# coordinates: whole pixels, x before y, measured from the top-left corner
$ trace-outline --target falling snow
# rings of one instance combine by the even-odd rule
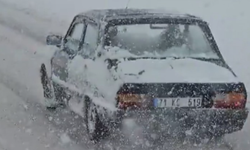
[[[115,133],[107,139],[96,145],[90,142],[86,134],[86,129],[84,125],[84,114],[82,114],[80,105],[77,101],[71,104],[77,113],[73,113],[65,110],[47,111],[44,106],[43,91],[40,83],[39,70],[41,63],[46,63],[46,66],[50,66],[49,61],[55,49],[44,45],[46,35],[52,32],[55,33],[65,34],[73,16],[79,13],[90,9],[105,8],[124,8],[128,1],[105,0],[101,1],[97,0],[77,0],[73,2],[72,0],[24,0],[20,1],[14,0],[0,0],[0,91],[1,95],[0,104],[0,150],[5,150],[9,149],[14,150],[42,150],[46,149],[55,150],[82,150],[103,148],[108,150],[113,148],[122,149],[145,149],[152,146],[152,142],[139,137],[143,134],[142,129],[134,124],[132,120],[128,120],[124,123],[127,128],[124,128],[125,135],[134,143],[128,143],[120,133]],[[246,0],[239,1],[231,0],[199,0],[189,1],[177,0],[173,1],[159,0],[160,1],[131,0],[128,6],[135,8],[161,8],[169,10],[175,9],[184,13],[189,12],[205,19],[209,24],[221,51],[222,55],[238,76],[246,85],[248,91],[250,88],[250,70],[248,65],[250,56],[249,27],[250,17],[249,6],[250,2]],[[249,150],[250,141],[249,118],[243,129],[239,132],[228,135],[220,142],[201,145],[185,145],[185,143],[177,143],[172,146],[173,142],[166,139],[163,143],[159,141],[159,145],[163,145],[164,149],[197,150],[209,149],[220,150],[228,149],[239,150]],[[229,81],[237,81],[229,74],[226,79],[209,71],[214,78],[214,80],[221,79]],[[192,69],[194,60],[177,64],[170,62],[173,67],[182,65],[183,64]],[[184,77],[194,80],[196,77],[190,73]],[[215,66],[204,63],[201,66],[211,67],[216,70]],[[142,71],[129,68],[127,73]],[[100,103],[108,108],[112,107],[106,103]],[[185,133],[189,136],[193,132],[189,130]],[[157,135],[153,134],[150,136],[157,140]],[[204,77],[203,81],[208,79],[201,75],[205,72],[200,72],[200,76]],[[111,93],[104,93],[113,98]],[[222,71],[222,74],[227,74],[227,71]],[[164,67],[172,68],[169,65]],[[134,65],[124,63],[124,65]],[[120,84],[115,84],[114,88]],[[104,89],[104,86],[98,87]],[[143,61],[142,64],[148,63]],[[150,149],[158,149],[154,147]]]

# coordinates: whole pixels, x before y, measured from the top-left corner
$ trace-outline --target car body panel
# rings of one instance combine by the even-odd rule
[[[54,75],[61,79],[61,80],[66,81],[66,80],[68,76],[67,65],[68,65],[69,57],[67,53],[61,50],[59,50],[55,52],[52,59],[51,60],[52,71],[52,75]]]

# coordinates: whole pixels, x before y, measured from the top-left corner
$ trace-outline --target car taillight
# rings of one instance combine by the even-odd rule
[[[150,97],[143,94],[133,94],[127,93],[129,94],[121,94],[117,95],[118,104],[118,108],[122,109],[133,108],[144,108],[150,106],[148,105],[150,102]]]
[[[246,102],[246,98],[245,94],[241,93],[232,92],[230,93],[217,93],[213,99],[215,109],[216,108],[223,108],[240,109],[245,108]]]

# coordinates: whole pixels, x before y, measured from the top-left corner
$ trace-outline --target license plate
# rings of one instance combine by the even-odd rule
[[[154,106],[157,107],[162,107],[160,108],[169,107],[201,107],[202,105],[202,98],[200,97],[197,97],[193,98],[155,98],[154,101]]]

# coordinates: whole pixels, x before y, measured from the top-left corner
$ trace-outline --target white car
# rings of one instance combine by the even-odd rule
[[[247,95],[245,87],[225,61],[220,52],[206,21],[193,15],[171,13],[163,11],[146,9],[115,9],[111,10],[93,10],[76,15],[73,20],[65,36],[51,35],[47,36],[47,45],[54,45],[58,47],[51,60],[51,75],[47,75],[46,66],[42,64],[40,72],[47,107],[51,109],[63,105],[69,105],[72,100],[77,99],[86,120],[85,124],[90,138],[95,141],[100,140],[108,131],[120,128],[123,121],[129,118],[149,132],[159,135],[171,135],[183,137],[187,136],[186,131],[197,137],[204,138],[221,137],[226,134],[241,130],[248,116],[248,111],[246,107]]]

